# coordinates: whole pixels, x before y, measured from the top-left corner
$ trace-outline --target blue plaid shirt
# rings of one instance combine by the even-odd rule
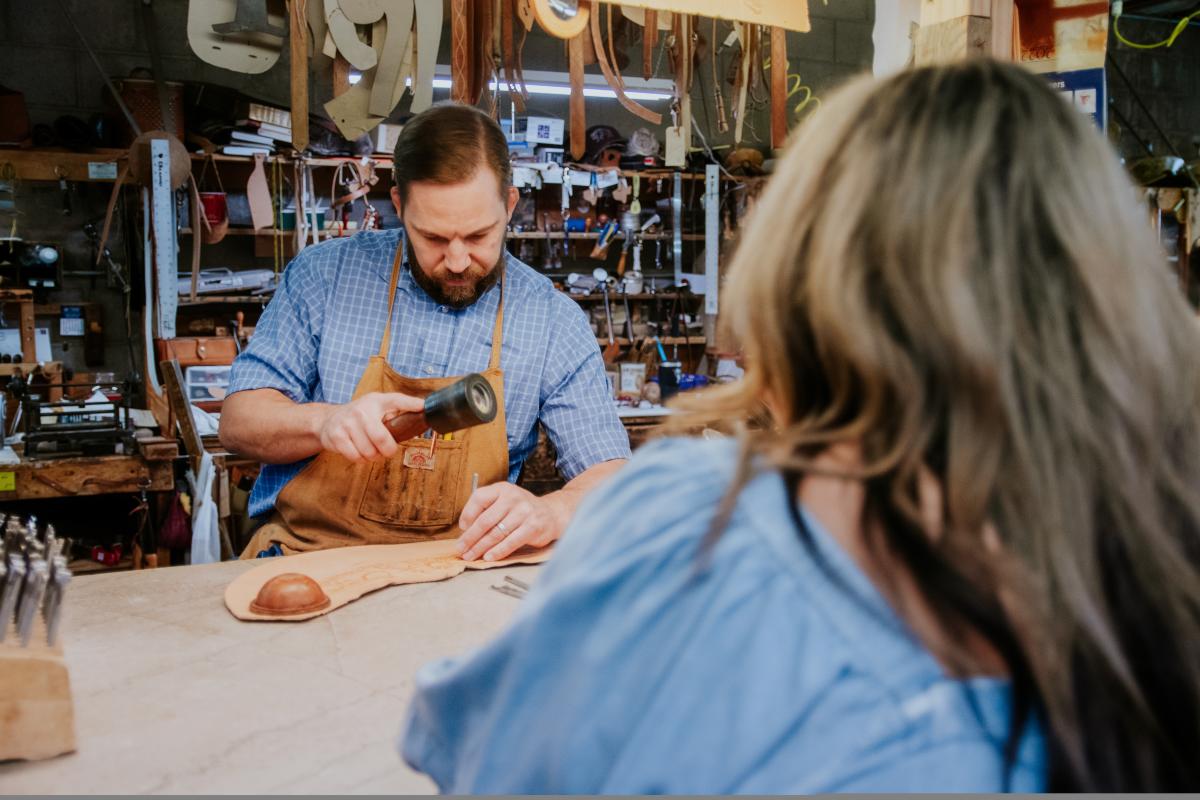
[[[249,347],[234,362],[228,392],[273,387],[296,402],[348,403],[371,355],[377,354],[385,323],[388,285],[394,254],[403,237],[402,229],[366,232],[304,249],[288,266],[276,292],[259,321]],[[537,422],[541,422],[559,454],[558,467],[568,480],[599,462],[630,457],[629,438],[615,411],[595,337],[581,308],[530,267],[507,254],[505,266],[502,356],[510,479],[514,482],[537,440]],[[438,305],[403,268],[398,284],[388,361],[400,374],[416,377],[447,377],[486,369],[501,289],[494,285],[475,304],[460,310]],[[250,514],[257,516],[270,511],[280,490],[307,462],[264,466],[250,498]]]

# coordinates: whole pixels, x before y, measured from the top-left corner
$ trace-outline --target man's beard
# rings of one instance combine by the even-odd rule
[[[482,275],[473,260],[468,270],[454,277],[461,279],[469,277],[476,279],[472,284],[461,286],[447,286],[428,274],[418,262],[411,243],[408,243],[408,265],[415,282],[438,304],[457,309],[465,308],[473,304],[495,284],[499,278],[505,262],[505,245],[502,241],[498,260],[491,270]]]

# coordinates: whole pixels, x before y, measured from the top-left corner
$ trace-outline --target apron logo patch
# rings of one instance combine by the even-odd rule
[[[405,450],[403,458],[403,463],[405,467],[413,469],[434,470],[435,458],[425,449],[410,448]]]

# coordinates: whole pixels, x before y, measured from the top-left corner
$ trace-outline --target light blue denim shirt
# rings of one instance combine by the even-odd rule
[[[1030,722],[1021,738],[1016,766],[1006,775],[1002,751],[1010,724],[1010,685],[998,679],[950,680],[843,550],[806,514],[821,560],[804,546],[789,511],[790,500],[778,473],[762,473],[745,488],[705,573],[696,574],[697,550],[732,474],[737,453],[731,441],[669,440],[643,448],[617,476],[586,500],[505,634],[465,659],[436,662],[421,669],[401,746],[404,759],[450,793],[773,793],[1045,790],[1044,741],[1038,724]]]
[[[275,388],[297,402],[348,403],[370,357],[378,352],[387,316],[388,288],[394,253],[402,240],[403,229],[359,233],[304,249],[288,266],[277,291],[258,323],[248,349],[234,362],[228,392],[262,388]],[[537,423],[543,424],[559,455],[558,467],[568,480],[599,462],[630,457],[629,440],[612,401],[599,348],[582,309],[541,274],[506,253],[501,367],[504,371],[506,427],[509,450],[509,481],[516,481],[523,463],[537,443]],[[495,285],[465,310],[439,305],[416,283],[407,267],[401,271],[392,322],[388,363],[401,374],[419,378],[454,376],[487,368],[501,288]],[[250,513],[256,516],[270,511],[280,490],[307,462],[264,466],[250,496]]]

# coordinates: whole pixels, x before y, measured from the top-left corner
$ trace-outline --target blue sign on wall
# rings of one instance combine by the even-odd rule
[[[1051,87],[1063,94],[1064,98],[1081,112],[1090,115],[1101,130],[1107,130],[1107,111],[1105,77],[1105,70],[1100,68],[1063,72],[1043,72],[1042,77],[1049,81]]]

